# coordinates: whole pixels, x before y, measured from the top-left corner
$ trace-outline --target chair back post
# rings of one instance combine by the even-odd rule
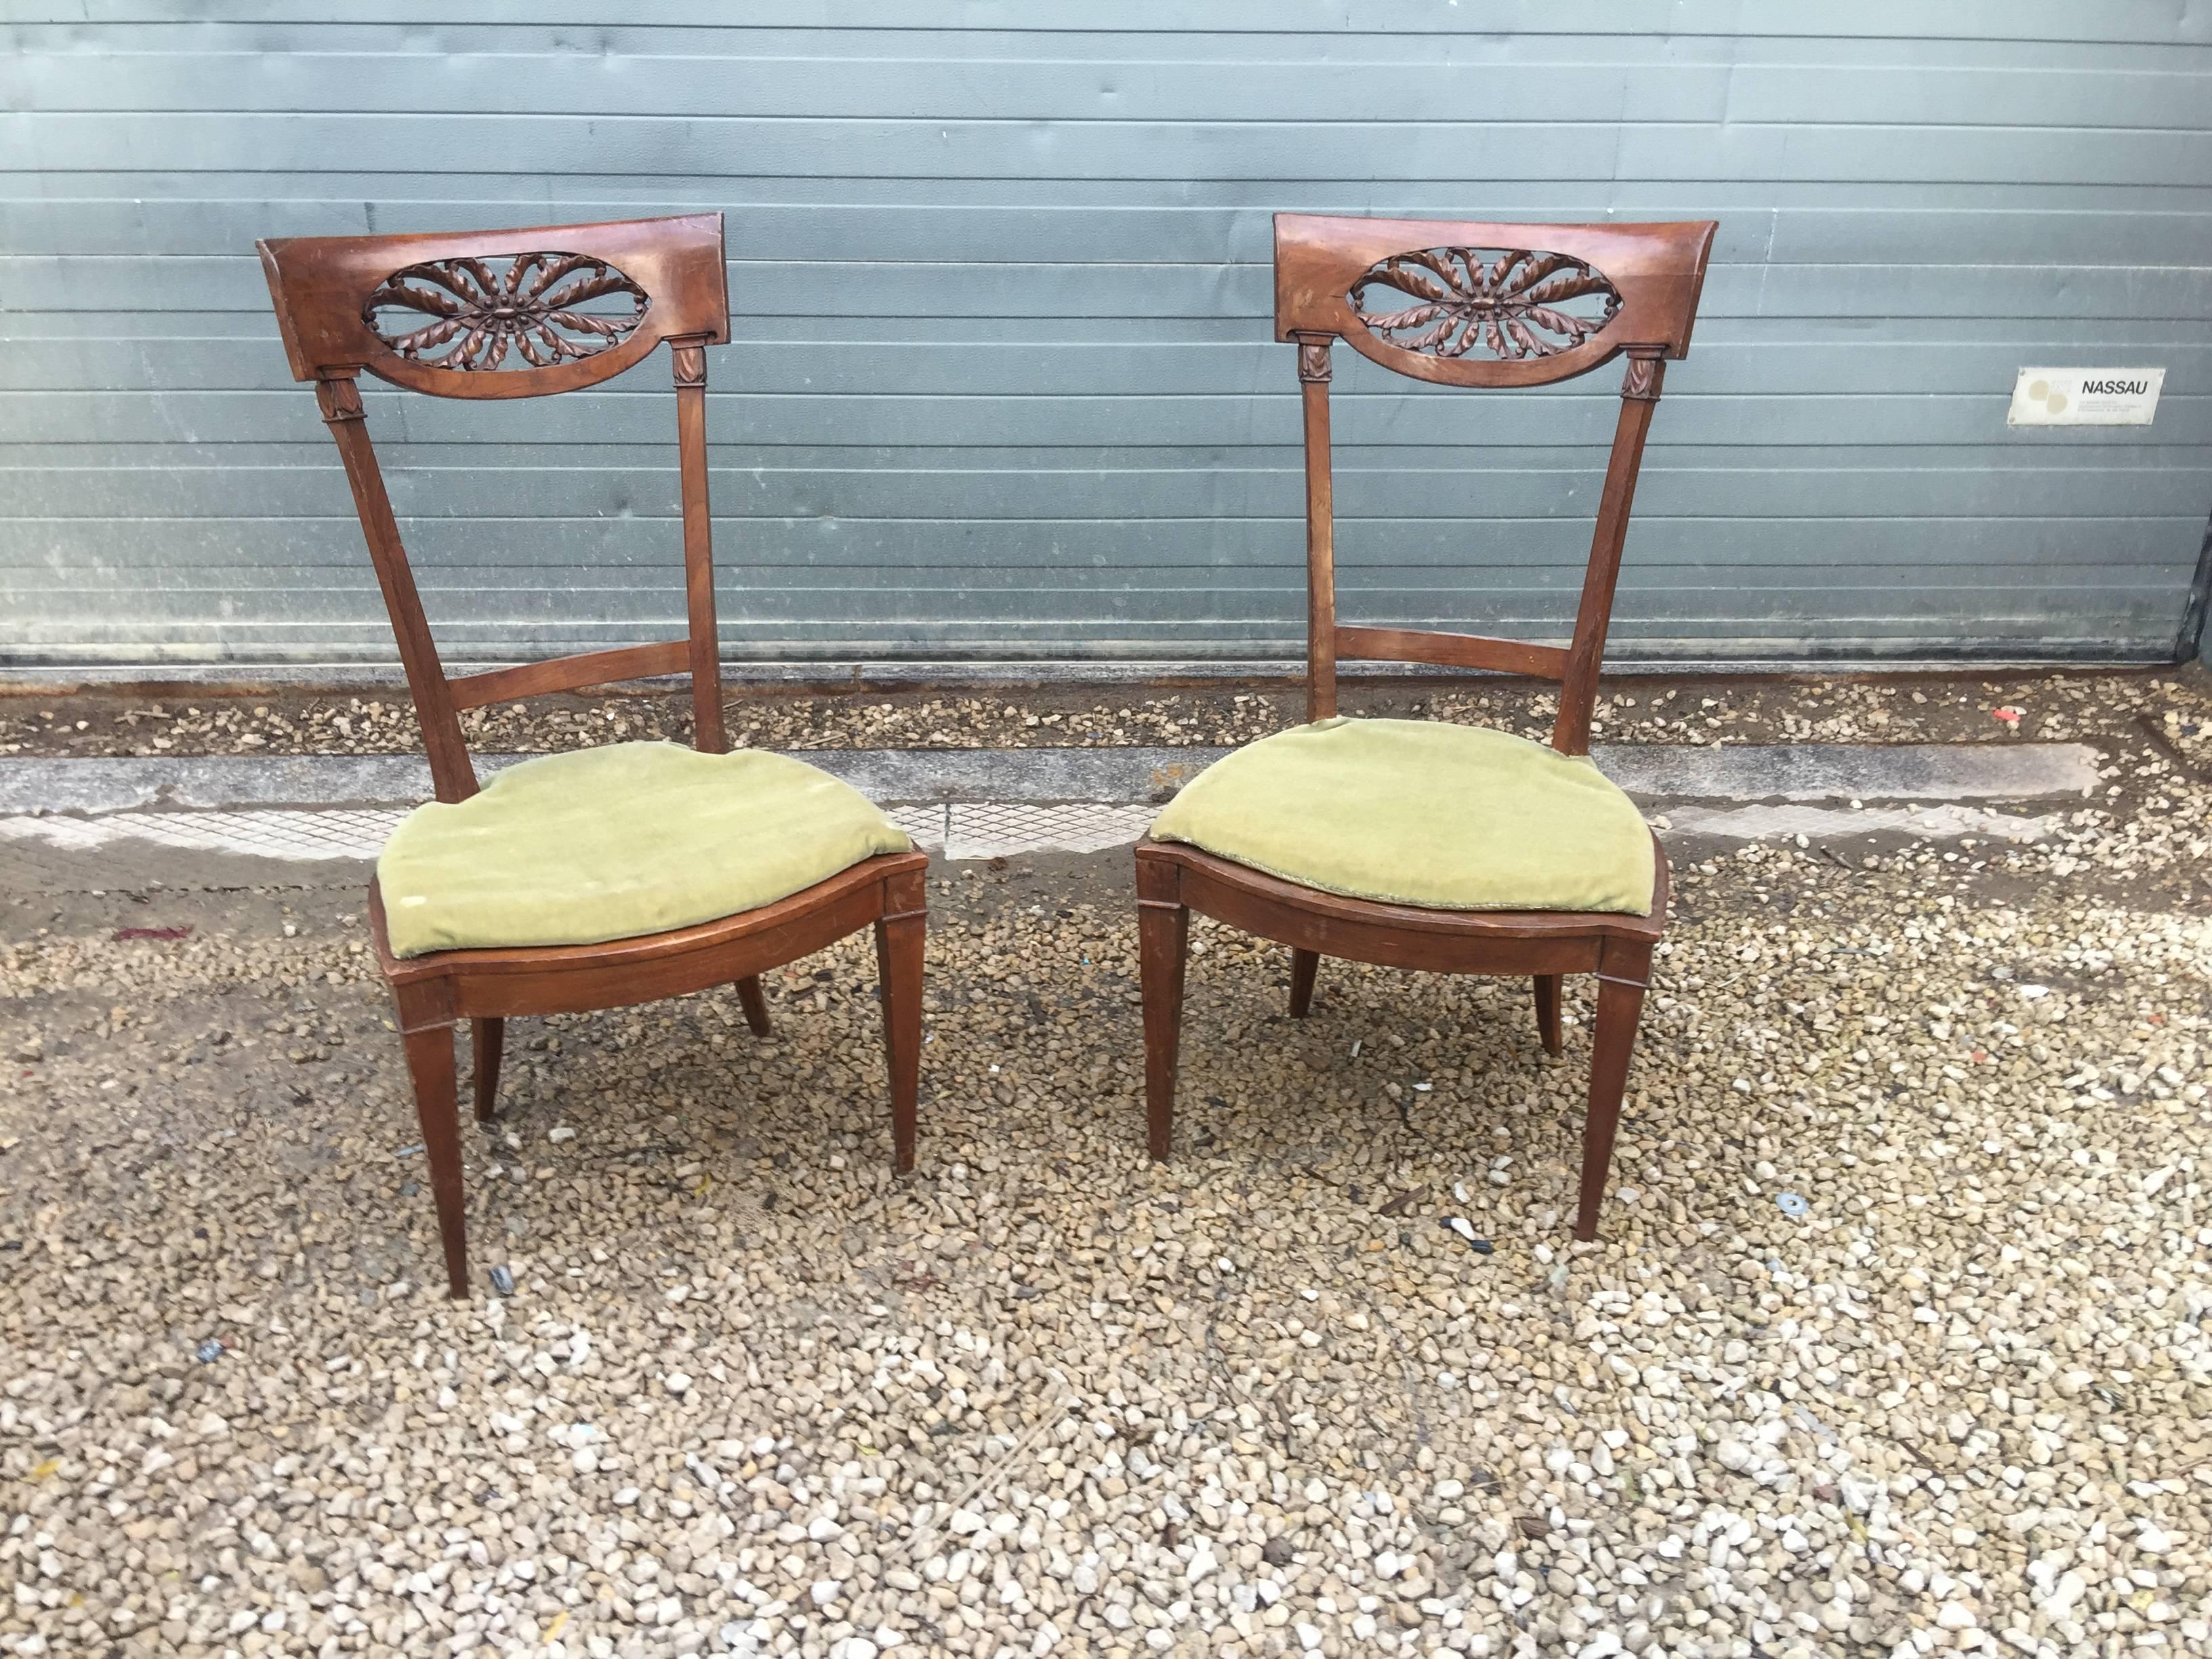
[[[1555,749],[1568,755],[1587,755],[1604,647],[1609,626],[1622,553],[1644,443],[1661,391],[1664,365],[1656,352],[1632,354],[1624,378],[1619,414],[1551,741]]]
[[[451,803],[470,799],[479,788],[447,679],[425,617],[366,422],[356,380],[352,374],[330,374],[314,381],[319,406],[340,453],[418,718],[437,800]]]
[[[1309,592],[1308,719],[1335,714],[1337,662],[1349,658],[1536,675],[1561,684],[1553,744],[1565,753],[1586,754],[1601,661],[1638,470],[1666,360],[1685,356],[1717,225],[1710,222],[1646,224],[1543,225],[1350,218],[1283,214],[1275,216],[1276,337],[1297,344],[1304,406]],[[1392,372],[1437,384],[1492,388],[1525,387],[1575,379],[1625,355],[1629,363],[1571,641],[1567,647],[1429,629],[1340,625],[1336,620],[1329,416],[1330,346],[1337,340]]]
[[[696,750],[719,754],[727,748],[723,720],[705,429],[706,339],[693,338],[672,342],[672,374],[676,388],[685,571],[689,653]]]
[[[1308,592],[1308,670],[1307,717],[1309,723],[1334,717],[1337,709],[1333,533],[1333,480],[1328,402],[1331,380],[1330,335],[1297,334],[1298,373],[1303,404]]]
[[[494,231],[270,240],[257,244],[294,378],[312,383],[342,458],[417,712],[439,799],[465,800],[478,788],[459,714],[490,703],[685,671],[691,676],[696,745],[712,753],[724,750],[705,433],[706,346],[729,341],[724,225],[720,214]],[[472,401],[533,398],[596,386],[642,362],[665,340],[671,348],[677,399],[687,624],[684,641],[617,647],[450,678],[442,668],[363,416],[357,380],[362,373],[434,397]]]

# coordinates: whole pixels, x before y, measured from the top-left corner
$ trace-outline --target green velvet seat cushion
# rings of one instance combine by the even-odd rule
[[[629,742],[529,760],[496,775],[477,795],[458,804],[427,804],[410,814],[387,840],[377,873],[392,951],[401,958],[453,949],[600,943],[702,923],[767,906],[872,856],[908,850],[911,840],[858,791],[805,763],[761,750],[714,755],[660,742]]]
[[[1375,900],[1453,910],[1552,910],[1649,915],[1656,873],[1650,835],[1633,803],[1590,762],[1504,732],[1423,720],[1332,719],[1261,739],[1226,757],[1186,786],[1152,826],[1154,839],[1182,842],[1311,888]]]

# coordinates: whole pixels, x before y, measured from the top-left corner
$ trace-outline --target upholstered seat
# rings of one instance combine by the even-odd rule
[[[1354,896],[1450,910],[1548,910],[1649,915],[1656,874],[1651,836],[1635,805],[1587,759],[1500,732],[1436,722],[1338,718],[1322,720],[1255,742],[1226,757],[1188,785],[1152,826],[1154,839],[1183,843],[1309,887]]]
[[[714,755],[660,742],[632,742],[532,759],[499,773],[478,794],[457,804],[427,804],[409,815],[389,838],[378,863],[378,879],[392,954],[402,958],[453,949],[599,943],[683,927],[748,911],[787,897],[876,854],[908,852],[911,840],[860,793],[825,773],[795,759],[759,750]]]

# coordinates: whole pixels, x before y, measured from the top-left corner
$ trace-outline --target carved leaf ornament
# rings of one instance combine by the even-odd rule
[[[1353,312],[1378,339],[1398,349],[1428,356],[1515,361],[1553,356],[1577,347],[1601,331],[1619,311],[1622,297],[1601,271],[1571,256],[1540,251],[1445,247],[1395,254],[1369,268],[1347,295]],[[1370,297],[1386,305],[1402,295],[1415,302],[1389,310],[1370,309]]]
[[[495,271],[493,259],[463,258],[411,265],[392,274],[371,293],[362,316],[368,328],[403,359],[465,373],[496,370],[514,349],[522,360],[510,368],[541,368],[599,355],[633,334],[647,308],[647,295],[630,277],[600,259],[573,253],[544,251],[512,256],[504,271]]]

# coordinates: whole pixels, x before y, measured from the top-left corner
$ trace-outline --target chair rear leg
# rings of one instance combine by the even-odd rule
[[[450,1297],[465,1300],[469,1294],[463,1176],[458,1115],[456,1065],[452,1027],[441,1024],[406,1034],[404,1041],[448,1275]]]
[[[1534,975],[1533,981],[1535,1008],[1540,1042],[1547,1053],[1555,1057],[1562,1054],[1561,1016],[1562,975]]]
[[[748,1026],[756,1036],[770,1036],[772,1025],[761,981],[757,975],[742,978],[737,981],[737,990]]]
[[[905,1174],[913,1170],[916,1156],[919,1072],[922,1037],[922,1006],[925,969],[926,921],[919,879],[905,899],[914,908],[885,916],[874,924],[892,1104],[894,1173]]]
[[[1584,1242],[1595,1238],[1629,1065],[1637,1036],[1645,991],[1644,985],[1601,975],[1596,1010],[1578,1210],[1573,1234]]]
[[[1188,908],[1176,901],[1139,896],[1140,971],[1146,1060],[1146,1082],[1149,1151],[1153,1160],[1166,1161],[1170,1152],[1187,954]]]
[[[503,1051],[504,1018],[485,1018],[471,1020],[472,1066],[471,1078],[475,1116],[479,1122],[491,1121],[496,1115],[498,1084]]]
[[[1309,1013],[1314,992],[1320,957],[1318,952],[1293,948],[1290,994],[1290,1012],[1292,1018],[1304,1018]]]

